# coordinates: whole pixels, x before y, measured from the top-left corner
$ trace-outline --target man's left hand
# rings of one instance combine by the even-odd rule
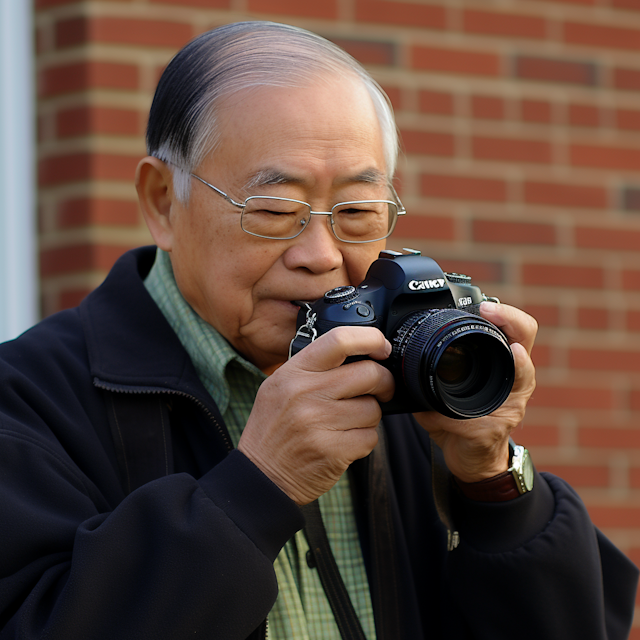
[[[522,311],[507,305],[484,302],[481,306],[481,315],[500,328],[509,339],[515,360],[515,381],[511,394],[501,407],[488,416],[466,420],[456,420],[433,411],[414,414],[418,422],[429,432],[430,436],[442,450],[449,470],[463,482],[477,482],[502,473],[508,469],[509,461],[508,439],[510,433],[523,419],[527,403],[535,388],[535,370],[530,355],[538,328],[536,320]]]

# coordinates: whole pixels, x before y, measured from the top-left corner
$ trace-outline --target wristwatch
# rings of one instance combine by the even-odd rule
[[[487,502],[499,502],[511,500],[532,490],[534,482],[534,469],[529,453],[525,447],[517,445],[510,441],[509,446],[511,463],[508,470],[496,476],[474,483],[465,483],[454,476],[459,488],[466,497],[476,501]]]
[[[508,470],[512,475],[515,481],[520,495],[528,492],[533,489],[534,475],[533,465],[528,451],[525,447],[518,445],[510,446],[511,454],[511,466]]]

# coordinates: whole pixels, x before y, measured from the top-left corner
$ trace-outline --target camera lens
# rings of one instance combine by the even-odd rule
[[[466,381],[474,370],[474,361],[472,352],[468,346],[460,344],[454,344],[446,348],[441,357],[436,368],[436,373],[440,383],[452,386],[456,386]]]
[[[499,407],[507,398],[513,385],[515,373],[513,355],[504,334],[491,323],[480,317],[462,311],[449,309],[437,309],[414,313],[403,321],[395,338],[394,361],[401,371],[402,377],[411,397],[423,410],[432,409],[451,417],[462,419],[487,415]]]

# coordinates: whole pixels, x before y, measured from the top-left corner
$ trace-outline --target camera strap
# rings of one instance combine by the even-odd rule
[[[323,588],[326,594],[341,635],[344,640],[367,640],[346,588],[341,576],[331,549],[322,518],[318,501],[316,500],[301,508],[306,522],[304,530]]]

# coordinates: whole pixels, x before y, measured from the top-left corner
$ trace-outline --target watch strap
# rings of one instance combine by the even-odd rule
[[[503,502],[511,500],[520,496],[516,481],[511,471],[506,471],[498,475],[478,482],[470,483],[466,483],[454,476],[455,481],[461,492],[469,499],[481,502]]]

